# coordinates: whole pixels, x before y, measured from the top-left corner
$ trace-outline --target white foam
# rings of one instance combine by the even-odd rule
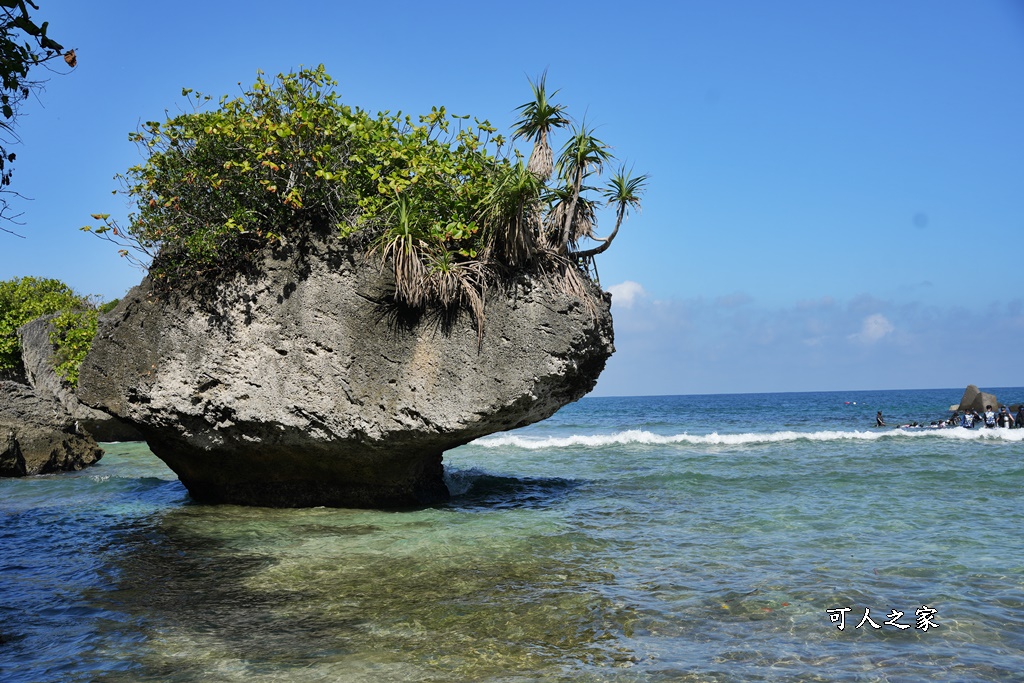
[[[844,440],[871,441],[886,438],[941,438],[959,440],[982,440],[1024,442],[1024,429],[978,429],[970,430],[958,427],[947,429],[924,428],[860,431],[844,431],[832,430],[813,432],[782,431],[767,433],[753,433],[693,435],[686,433],[671,435],[662,435],[643,430],[628,430],[609,434],[575,435],[564,437],[536,437],[513,435],[489,436],[473,441],[474,445],[486,448],[512,447],[533,450],[552,448],[586,447],[599,448],[604,446],[637,444],[646,445],[684,444],[697,445],[738,445],[795,441],[840,441]]]

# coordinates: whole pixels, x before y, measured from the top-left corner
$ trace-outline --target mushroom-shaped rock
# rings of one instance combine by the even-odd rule
[[[591,390],[613,349],[609,299],[595,284],[584,299],[565,293],[549,279],[521,276],[487,298],[483,341],[470,314],[411,316],[389,303],[394,281],[336,237],[310,238],[297,246],[264,254],[246,272],[181,289],[160,290],[149,276],[101,320],[98,334],[80,372],[79,397],[86,403],[125,420],[142,432],[152,451],[172,468],[197,501],[273,506],[407,507],[443,501],[449,496],[443,480],[442,453],[484,435],[537,422]]]

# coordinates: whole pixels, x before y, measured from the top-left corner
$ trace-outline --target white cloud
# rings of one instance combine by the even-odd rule
[[[613,296],[613,305],[623,308],[631,308],[638,298],[646,296],[646,292],[641,284],[636,282],[627,280],[619,284],[610,286],[608,290]]]
[[[863,320],[861,330],[857,333],[850,335],[850,340],[864,344],[872,344],[880,340],[894,331],[895,327],[884,315],[876,313],[867,317]]]

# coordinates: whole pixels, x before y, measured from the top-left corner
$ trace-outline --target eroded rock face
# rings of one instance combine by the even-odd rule
[[[0,476],[13,477],[79,470],[98,461],[104,454],[90,435],[80,432],[74,419],[56,402],[38,395],[29,386],[11,381],[0,381]]]
[[[56,374],[54,359],[56,349],[50,341],[53,319],[58,316],[54,314],[40,317],[20,327],[18,333],[21,345],[25,380],[40,397],[58,402],[78,422],[79,426],[100,441],[133,441],[142,439],[141,434],[131,426],[116,418],[101,411],[86,406],[80,402],[73,387]]]
[[[203,293],[156,294],[148,278],[126,296],[115,310],[101,320],[99,333],[80,373],[79,396],[86,403],[124,419],[140,430],[157,456],[167,462],[198,501],[280,506],[405,507],[445,500],[449,496],[443,481],[442,452],[482,436],[540,421],[591,390],[613,349],[608,299],[595,286],[591,306],[536,280],[520,279],[505,296],[490,295],[486,308],[486,333],[479,349],[475,324],[467,314],[448,322],[427,316],[411,322],[387,304],[389,278],[329,236],[292,247],[289,254],[268,255],[254,273],[211,286]]]

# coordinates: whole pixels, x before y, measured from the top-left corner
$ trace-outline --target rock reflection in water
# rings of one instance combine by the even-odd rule
[[[590,565],[585,549],[601,552],[601,541],[583,538],[556,518],[545,519],[543,499],[567,495],[575,484],[560,480],[538,483],[475,473],[477,494],[440,508],[400,513],[320,509],[282,510],[189,505],[167,512],[155,525],[118,532],[115,586],[92,596],[102,609],[125,616],[106,624],[98,659],[132,663],[126,671],[107,671],[98,681],[240,679],[267,676],[264,680],[357,680],[361,677],[466,680],[531,672],[557,676],[583,663],[613,665],[637,659],[625,641],[638,615],[601,594],[600,585],[614,577]]]

